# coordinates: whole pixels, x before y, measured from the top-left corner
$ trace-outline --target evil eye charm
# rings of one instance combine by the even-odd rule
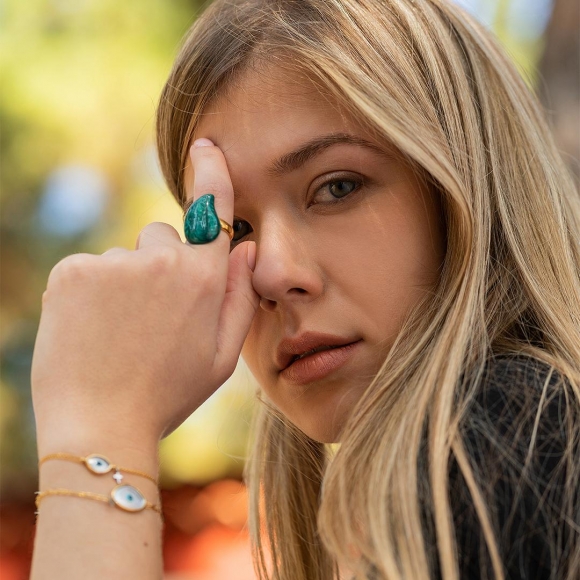
[[[107,473],[111,470],[112,466],[108,459],[103,456],[98,455],[94,454],[89,456],[84,460],[85,464],[89,470],[96,474],[103,474]]]
[[[117,485],[111,492],[111,499],[118,507],[126,511],[133,512],[143,511],[147,504],[146,500],[140,491],[136,488],[130,485]]]
[[[215,199],[214,195],[210,194],[205,194],[198,198],[188,209],[184,218],[184,231],[187,241],[192,244],[204,244],[215,240],[218,236],[221,230],[220,222],[216,212],[214,203]]]

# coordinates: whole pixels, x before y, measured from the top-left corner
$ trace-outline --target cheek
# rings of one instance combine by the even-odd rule
[[[309,232],[315,232],[315,238],[305,247],[316,248],[309,257],[318,274],[324,277],[324,293],[310,308],[311,318],[303,322],[327,325],[335,320],[337,331],[357,332],[366,338],[375,358],[371,369],[376,371],[400,329],[406,314],[433,288],[443,256],[443,239],[440,226],[437,205],[432,199],[411,188],[402,187],[376,196],[351,211],[331,216],[319,216],[319,223],[311,223]],[[271,347],[281,331],[271,314],[259,308],[242,349],[242,355],[248,367],[267,394],[274,399],[279,395],[274,387],[276,378],[273,372]]]
[[[346,306],[350,305],[363,315],[376,332],[391,335],[397,332],[405,315],[436,283],[444,254],[444,245],[438,205],[428,192],[402,186],[381,195],[377,195],[347,215],[335,216],[333,226],[327,230],[321,257],[328,266],[328,278],[331,284],[335,284],[345,300]]]

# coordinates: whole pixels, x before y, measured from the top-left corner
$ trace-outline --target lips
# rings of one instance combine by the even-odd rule
[[[306,332],[296,337],[283,339],[278,347],[276,355],[276,362],[280,372],[290,366],[294,361],[302,359],[318,352],[351,344],[359,339],[355,338],[312,332]]]

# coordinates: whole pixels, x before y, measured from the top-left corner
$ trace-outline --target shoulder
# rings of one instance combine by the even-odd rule
[[[545,388],[554,393],[554,387],[561,385],[564,379],[555,369],[543,361],[525,355],[499,355],[488,359],[483,369],[480,380],[477,384],[477,393],[479,402],[497,397],[505,401],[512,400],[524,402],[528,400],[538,399],[538,397]]]
[[[566,434],[566,423],[570,413],[577,415],[577,404],[568,400],[569,394],[565,378],[545,362],[526,356],[510,356],[504,355],[488,360],[481,374],[480,380],[475,383],[475,389],[462,425],[466,436],[482,435],[496,438],[496,444],[503,446],[509,445],[512,450],[523,446],[527,449],[539,439],[543,441],[548,440],[555,444],[565,444]]]
[[[550,569],[563,563],[572,543],[570,532],[579,522],[570,521],[570,486],[567,480],[569,462],[573,455],[578,461],[578,403],[570,401],[565,378],[544,362],[525,356],[502,356],[490,360],[484,368],[460,426],[460,431],[471,466],[484,498],[502,555],[507,577],[550,578]],[[486,559],[483,538],[470,494],[457,464],[452,461],[450,473],[450,490],[459,550],[462,554],[462,569],[471,577]],[[571,435],[576,440],[575,451],[572,447]],[[574,512],[578,520],[578,502]]]

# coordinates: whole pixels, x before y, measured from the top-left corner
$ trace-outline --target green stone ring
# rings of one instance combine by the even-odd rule
[[[184,218],[184,232],[187,241],[192,244],[205,244],[215,240],[222,229],[228,234],[231,242],[233,236],[233,230],[232,226],[217,216],[214,203],[215,199],[214,194],[206,194],[201,196],[193,202],[186,212]]]

